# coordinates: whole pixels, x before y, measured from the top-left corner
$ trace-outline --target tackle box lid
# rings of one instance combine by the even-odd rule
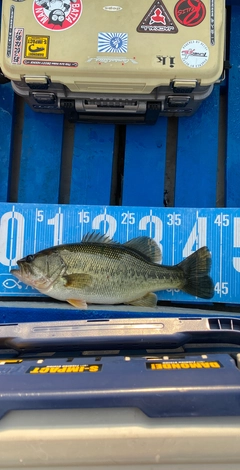
[[[13,81],[18,81],[24,77],[27,84],[34,82],[44,87],[49,79],[53,82],[65,84],[71,91],[94,93],[122,93],[133,94],[150,93],[155,87],[166,86],[175,80],[185,87],[187,82],[195,81],[204,86],[208,86],[217,81],[221,75],[223,67],[225,26],[225,0],[215,2],[208,0],[191,2],[170,0],[166,3],[160,0],[148,1],[140,0],[129,3],[125,0],[119,0],[116,5],[109,6],[105,0],[100,0],[96,3],[82,0],[29,0],[10,3],[4,0],[2,10],[1,53],[1,66],[5,75]]]

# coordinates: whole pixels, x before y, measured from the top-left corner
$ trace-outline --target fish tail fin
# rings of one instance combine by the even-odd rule
[[[184,260],[176,266],[184,272],[186,281],[185,285],[181,289],[185,292],[191,295],[206,299],[211,299],[214,294],[214,285],[212,280],[209,274],[211,267],[211,253],[206,246],[199,249]]]

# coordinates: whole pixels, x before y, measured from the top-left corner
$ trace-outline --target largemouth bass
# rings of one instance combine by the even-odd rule
[[[211,264],[211,255],[207,247],[202,247],[180,263],[174,266],[166,266],[159,264],[161,260],[161,253],[159,247],[153,239],[146,237],[135,238],[123,244],[117,243],[105,236],[96,233],[84,236],[81,243],[60,245],[43,250],[33,255],[29,255],[17,262],[19,269],[12,269],[11,273],[23,282],[35,288],[42,293],[59,300],[66,301],[75,306],[82,309],[87,308],[87,303],[102,304],[127,304],[152,307],[157,305],[157,296],[152,292],[172,288],[177,288],[191,295],[210,300],[214,293],[214,288],[212,280],[209,276]]]

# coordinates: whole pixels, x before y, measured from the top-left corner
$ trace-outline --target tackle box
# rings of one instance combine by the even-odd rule
[[[225,78],[212,92],[193,116],[183,118],[160,116],[152,127],[129,124],[70,122],[67,115],[55,113],[36,113],[27,105],[22,95],[14,94],[10,82],[0,86],[0,298],[0,469],[34,468],[38,470],[56,468],[95,470],[108,467],[114,470],[129,469],[193,470],[238,469],[240,460],[239,442],[240,416],[239,334],[240,218],[239,167],[240,123],[240,54],[240,6],[238,0],[228,0],[226,7],[226,60],[229,65]],[[206,243],[212,251],[212,275],[214,282],[214,298],[210,301],[198,300],[176,291],[158,293],[159,305],[154,310],[125,306],[90,306],[86,312],[41,296],[12,277],[9,273],[19,257],[51,245],[80,240],[85,233],[95,230],[108,234],[121,242],[142,234],[152,236],[162,248],[163,263],[172,264],[181,261],[187,254]],[[17,8],[26,1],[10,3]],[[183,2],[184,8],[188,8],[190,2]]]
[[[191,116],[212,91],[214,83],[222,79],[224,64],[225,42],[225,0],[189,0],[150,1],[140,0],[132,2],[130,8],[128,0],[120,0],[117,5],[107,5],[105,0],[100,0],[96,3],[82,0],[34,0],[14,1],[3,0],[1,48],[1,67],[4,74],[11,80],[14,91],[24,97],[33,110],[47,112],[64,113],[72,121],[101,121],[124,123],[156,122],[159,116]]]

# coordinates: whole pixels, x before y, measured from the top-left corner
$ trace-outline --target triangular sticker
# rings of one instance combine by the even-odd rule
[[[177,33],[178,29],[171,16],[162,1],[156,0],[152,5],[138,26],[137,29],[138,32],[153,33]]]

